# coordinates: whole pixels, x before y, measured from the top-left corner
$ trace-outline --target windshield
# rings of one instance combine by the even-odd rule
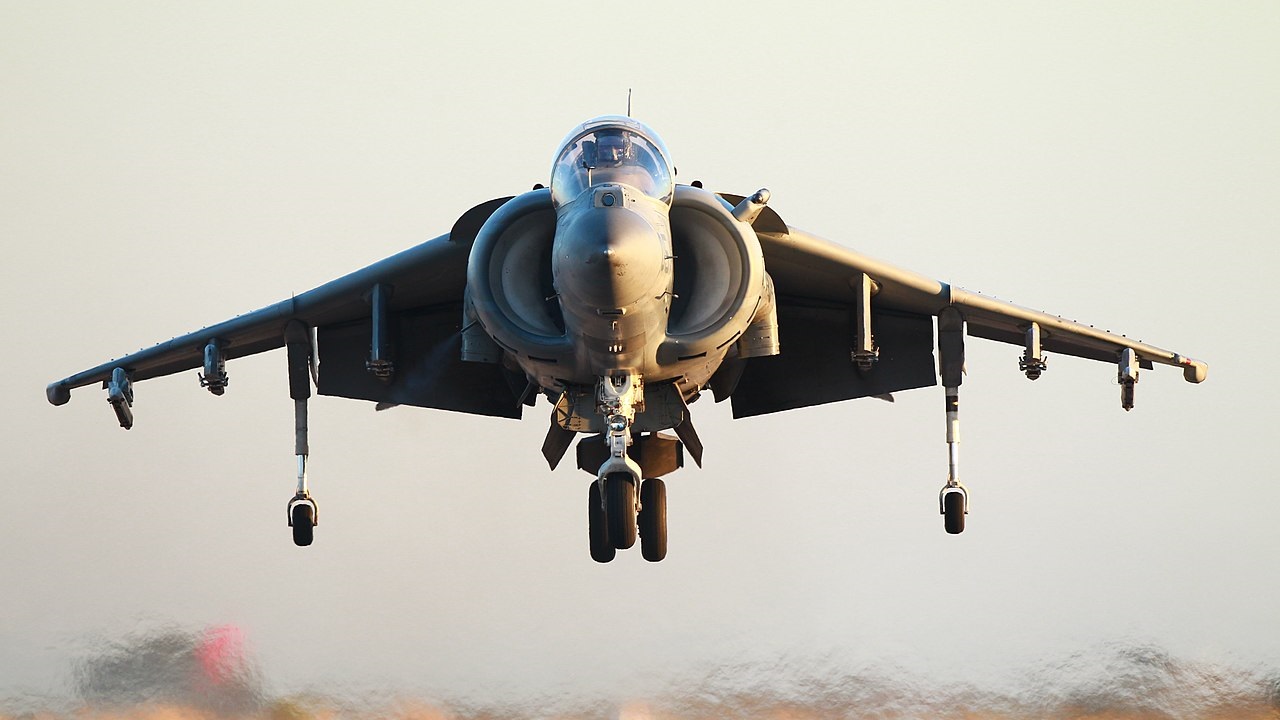
[[[643,125],[628,118],[603,118],[586,124],[563,145],[553,167],[551,185],[553,202],[557,206],[570,202],[589,187],[603,183],[622,183],[636,188],[650,197],[670,203],[673,191],[672,172],[659,140],[651,140],[652,133],[645,133]]]

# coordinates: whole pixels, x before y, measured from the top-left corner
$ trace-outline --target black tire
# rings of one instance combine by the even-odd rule
[[[652,478],[644,481],[641,487],[641,510],[638,517],[638,526],[643,558],[650,562],[658,562],[664,559],[667,553],[667,508],[665,482],[658,478]]]
[[[634,545],[637,537],[637,530],[635,506],[636,502],[636,487],[630,476],[624,473],[612,473],[604,479],[604,501],[607,517],[608,538],[611,545],[618,549],[628,549]]]
[[[944,495],[944,521],[945,529],[948,534],[959,534],[963,532],[965,527],[965,495],[960,492],[951,492]]]
[[[293,539],[296,546],[308,546],[312,544],[314,536],[314,530],[312,508],[308,503],[299,503],[293,507],[291,513]]]
[[[594,481],[590,484],[588,516],[589,526],[590,553],[593,560],[599,563],[609,563],[615,558],[616,550],[610,542],[607,527],[607,518],[603,504],[599,483]]]

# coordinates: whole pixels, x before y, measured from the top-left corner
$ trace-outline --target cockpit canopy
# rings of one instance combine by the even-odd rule
[[[674,190],[673,172],[666,150],[661,141],[646,125],[627,117],[605,116],[588,121],[576,128],[562,144],[553,166],[551,181],[552,200],[556,207],[570,202],[591,186],[606,183],[621,183],[634,187],[649,196],[670,204]]]

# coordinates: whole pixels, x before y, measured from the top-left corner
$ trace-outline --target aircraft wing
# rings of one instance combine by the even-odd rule
[[[755,225],[778,300],[781,356],[749,359],[732,393],[735,418],[856,397],[875,396],[934,384],[934,317],[953,309],[963,319],[966,335],[1028,347],[1033,326],[1042,350],[1118,364],[1125,349],[1133,351],[1137,363],[1145,369],[1157,364],[1180,367],[1188,382],[1202,382],[1207,375],[1207,364],[1182,354],[1056,316],[955,287],[868,256],[787,225],[768,208]],[[872,370],[855,369],[852,356],[861,278],[870,282],[870,326],[880,355]]]
[[[54,382],[47,387],[48,400],[57,406],[69,402],[71,389],[99,383],[106,387],[117,369],[123,369],[132,382],[205,367],[205,348],[212,341],[220,343],[224,361],[286,346],[286,328],[298,320],[305,329],[316,329],[324,371],[317,387],[320,393],[394,404],[409,404],[490,415],[519,417],[520,407],[500,366],[460,362],[458,348],[468,256],[473,239],[486,218],[509,198],[501,198],[480,205],[464,214],[448,233],[294,297],[105,363]],[[366,369],[373,323],[370,294],[379,285],[386,291],[389,334],[396,342],[397,373],[387,382],[376,379]],[[453,352],[439,352],[444,345],[453,345]]]

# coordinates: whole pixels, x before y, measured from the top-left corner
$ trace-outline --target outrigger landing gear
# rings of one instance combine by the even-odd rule
[[[960,313],[953,308],[948,308],[938,314],[938,343],[941,374],[946,396],[946,438],[948,446],[949,465],[947,482],[939,495],[939,509],[944,518],[944,526],[947,533],[958,534],[963,533],[968,506],[968,492],[958,480],[958,447],[960,438],[958,411],[958,390],[963,380],[964,362],[964,321]]]
[[[309,546],[314,540],[314,528],[318,523],[318,507],[309,490],[307,479],[307,461],[309,453],[307,401],[310,396],[310,355],[311,351],[309,331],[302,323],[293,320],[285,330],[290,391],[295,410],[295,453],[297,460],[297,488],[294,496],[287,505],[288,524],[292,529],[294,543],[299,546]]]
[[[958,387],[948,386],[946,390],[947,439],[949,454],[949,468],[947,482],[939,495],[940,511],[944,516],[945,531],[950,534],[960,534],[965,528],[965,516],[968,511],[968,498],[966,489],[960,483],[958,477],[958,454],[959,432],[958,407]]]

